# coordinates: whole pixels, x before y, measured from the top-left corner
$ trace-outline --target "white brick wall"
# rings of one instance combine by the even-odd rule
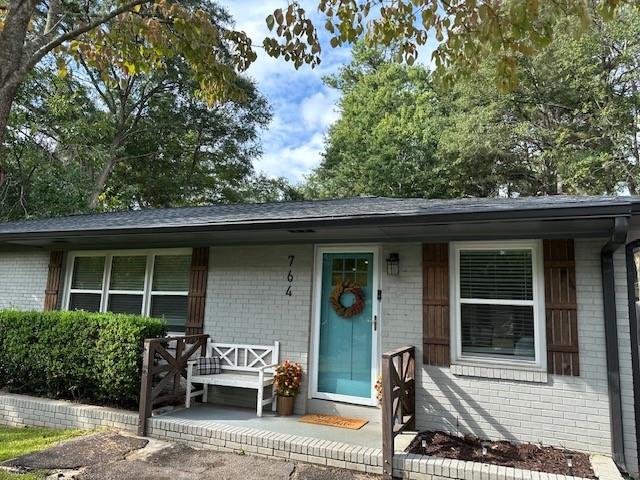
[[[215,341],[237,343],[269,344],[280,340],[280,360],[289,359],[302,364],[305,374],[303,394],[297,396],[296,411],[303,412],[305,408],[311,309],[311,286],[313,255],[313,245],[287,245],[276,246],[213,247],[210,252],[210,260],[205,318],[205,333],[210,334]],[[295,256],[291,269],[293,276],[292,296],[285,295],[288,285],[289,255]],[[214,392],[213,397],[221,394],[225,392]]]
[[[44,303],[44,297],[48,271],[49,253],[44,251],[34,251],[30,252],[0,252],[0,309],[37,310],[42,310]]]
[[[417,244],[385,245],[385,254],[399,251],[401,272],[396,278],[383,275],[383,351],[410,344],[417,346],[418,384],[422,386],[417,392],[417,427],[423,429],[440,429],[463,432],[496,439],[536,442],[608,454],[611,448],[611,442],[604,335],[602,289],[600,267],[600,250],[605,240],[576,240],[576,266],[581,375],[576,377],[550,375],[548,383],[532,383],[468,377],[453,375],[449,368],[422,367],[422,297],[421,246]],[[634,473],[638,472],[634,436],[633,405],[624,252],[621,248],[616,254],[617,301],[624,419],[628,466]]]

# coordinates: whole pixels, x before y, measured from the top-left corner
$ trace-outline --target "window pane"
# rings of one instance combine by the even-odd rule
[[[114,256],[112,260],[110,287],[113,290],[131,290],[140,291],[144,289],[144,284],[147,256]]]
[[[187,296],[174,296],[154,295],[152,298],[150,316],[158,318],[162,318],[166,320],[170,331],[181,332],[185,330],[185,326],[187,314]]]
[[[84,310],[90,312],[98,312],[100,309],[101,298],[101,294],[93,294],[75,293],[71,293],[70,296],[69,306],[69,310]]]
[[[71,289],[101,290],[103,278],[105,258],[104,256],[98,256],[94,257],[76,257],[74,260],[73,275]]]
[[[533,300],[532,276],[532,256],[530,250],[462,250],[460,254],[460,293],[462,298],[498,299]]]
[[[346,258],[344,264],[344,270],[348,272],[350,272],[355,271],[356,267],[356,260],[353,258]]]
[[[533,306],[495,305],[461,304],[461,319],[462,353],[467,354],[517,357],[531,360],[535,360],[534,341],[534,323]]]
[[[153,291],[189,291],[189,276],[191,265],[191,255],[164,255],[155,257],[154,271],[153,276]]]
[[[115,313],[124,313],[140,315],[142,310],[142,295],[109,294],[108,311]]]

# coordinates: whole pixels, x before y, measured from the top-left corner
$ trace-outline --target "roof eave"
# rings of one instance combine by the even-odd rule
[[[280,220],[255,220],[244,222],[224,222],[195,225],[188,224],[146,227],[134,227],[118,228],[0,233],[0,242],[12,242],[31,239],[68,238],[139,234],[170,233],[191,233],[225,231],[270,230],[299,229],[317,227],[335,227],[422,225],[447,224],[471,222],[514,222],[532,220],[542,221],[547,220],[593,219],[612,218],[618,216],[628,216],[640,210],[640,202],[626,202],[602,205],[555,207],[540,209],[509,209],[479,212],[452,212],[440,214],[426,214],[404,213],[341,217]]]

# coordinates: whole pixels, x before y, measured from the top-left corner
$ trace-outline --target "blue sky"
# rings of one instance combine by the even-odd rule
[[[273,116],[271,124],[262,134],[263,156],[254,162],[255,170],[273,176],[282,176],[295,183],[302,181],[304,176],[320,163],[324,136],[328,128],[339,116],[335,106],[340,97],[336,91],[325,86],[322,81],[323,76],[336,72],[340,66],[350,61],[350,48],[333,49],[327,43],[327,36],[321,31],[320,39],[323,44],[322,64],[314,69],[304,66],[296,71],[292,65],[282,59],[274,59],[268,56],[262,48],[256,48],[258,59],[249,69],[248,75],[256,81],[262,94],[266,96],[272,106]],[[261,46],[263,38],[269,34],[264,18],[275,9],[288,5],[284,0],[236,0],[223,3],[236,20],[236,28],[245,31],[257,45]],[[314,20],[320,16],[316,13],[317,0],[301,1]]]

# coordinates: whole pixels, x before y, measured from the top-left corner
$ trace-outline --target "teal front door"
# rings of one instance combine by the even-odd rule
[[[372,399],[372,354],[374,342],[374,297],[376,293],[374,289],[374,253],[324,253],[322,255],[322,282],[320,296],[319,328],[317,344],[318,351],[317,366],[317,393],[326,398],[346,399],[357,402],[361,399],[366,402]]]

